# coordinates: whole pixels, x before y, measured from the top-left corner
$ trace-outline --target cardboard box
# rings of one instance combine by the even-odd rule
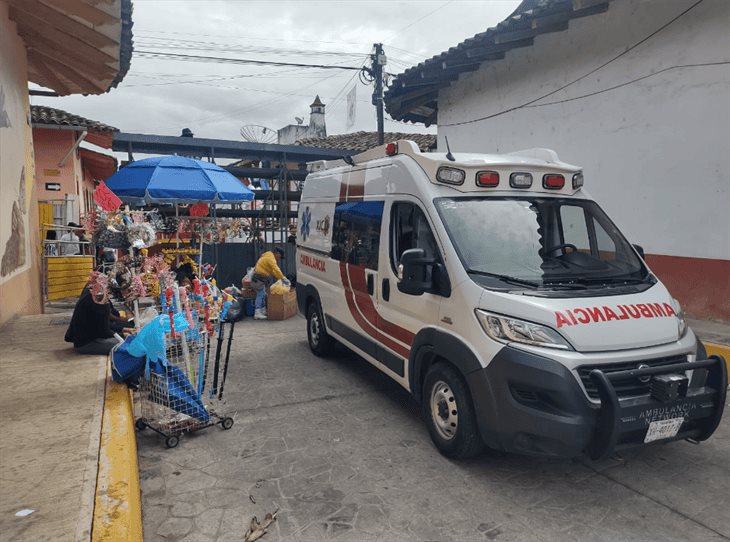
[[[244,299],[255,299],[256,297],[256,291],[253,289],[249,287],[242,290],[242,294],[241,294]]]
[[[268,320],[284,320],[293,317],[297,312],[297,306],[296,291],[292,288],[290,291],[284,294],[272,294],[270,291],[267,298],[267,304]]]

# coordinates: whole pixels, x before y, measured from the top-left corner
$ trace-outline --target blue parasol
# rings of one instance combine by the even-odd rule
[[[212,163],[179,156],[164,156],[144,159],[132,162],[118,171],[106,181],[106,185],[121,199],[127,201],[154,203],[184,203],[209,202],[232,203],[250,201],[254,199],[254,193],[238,179],[217,165]]]

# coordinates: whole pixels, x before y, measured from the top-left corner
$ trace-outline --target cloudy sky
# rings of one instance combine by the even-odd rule
[[[32,97],[32,103],[56,107],[112,125],[126,132],[178,135],[183,127],[190,127],[196,136],[240,140],[240,127],[253,124],[275,129],[294,123],[297,116],[309,121],[309,106],[317,93],[325,104],[328,134],[376,129],[375,113],[370,101],[373,88],[358,81],[358,72],[349,70],[235,64],[219,60],[193,61],[159,57],[159,53],[353,67],[363,66],[374,42],[382,42],[388,59],[386,71],[396,74],[500,22],[518,6],[518,0],[323,1],[133,0],[135,49],[129,73],[119,87],[102,96],[53,98]],[[346,130],[346,93],[357,85],[357,117],[355,126]],[[385,131],[426,131],[422,126],[406,125],[386,119]]]

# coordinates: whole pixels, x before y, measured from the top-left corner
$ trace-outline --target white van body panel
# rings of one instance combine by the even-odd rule
[[[591,200],[583,188],[573,189],[570,180],[581,168],[558,161],[556,153],[548,149],[533,149],[500,155],[454,154],[454,162],[441,153],[421,154],[413,142],[399,141],[397,146],[408,152],[384,157],[382,147],[357,155],[353,167],[341,161],[312,163],[299,208],[298,282],[310,284],[318,290],[328,331],[408,389],[409,342],[419,331],[432,327],[454,335],[475,353],[485,368],[504,345],[487,337],[474,312],[478,309],[542,324],[557,330],[571,345],[578,355],[632,350],[678,343],[677,305],[660,282],[643,292],[617,296],[548,298],[529,295],[524,292],[499,292],[486,289],[472,281],[461,263],[434,203],[437,198],[472,194],[497,198],[525,195]],[[446,298],[427,293],[416,297],[397,290],[397,270],[389,251],[390,215],[396,202],[416,203],[427,217],[451,283],[451,295]],[[384,201],[378,270],[360,270],[330,258],[335,207],[338,202]],[[478,188],[470,181],[454,187],[436,180],[437,170],[443,166],[464,169],[469,180],[480,170],[497,171],[504,180],[514,171],[530,172],[535,180],[531,189],[518,191],[502,184],[499,189]],[[398,374],[377,361],[374,353],[355,344],[338,330],[340,324],[377,340],[392,354],[405,359],[403,375]],[[539,181],[544,173],[563,173],[567,181],[564,190],[547,190]],[[351,286],[356,283],[360,286],[372,276],[374,288],[371,296]],[[390,301],[386,303],[381,298],[384,278],[390,282]],[[591,363],[591,356],[585,356],[582,363]],[[331,319],[337,322],[333,329]]]

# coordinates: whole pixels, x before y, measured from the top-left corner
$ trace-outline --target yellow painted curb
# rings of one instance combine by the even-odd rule
[[[730,346],[715,343],[707,342],[703,342],[708,355],[714,355],[718,354],[723,356],[728,369],[728,373],[730,374]]]
[[[92,541],[143,541],[139,473],[133,407],[131,392],[126,385],[114,383],[107,368],[106,387],[99,456],[99,462],[92,533]]]

